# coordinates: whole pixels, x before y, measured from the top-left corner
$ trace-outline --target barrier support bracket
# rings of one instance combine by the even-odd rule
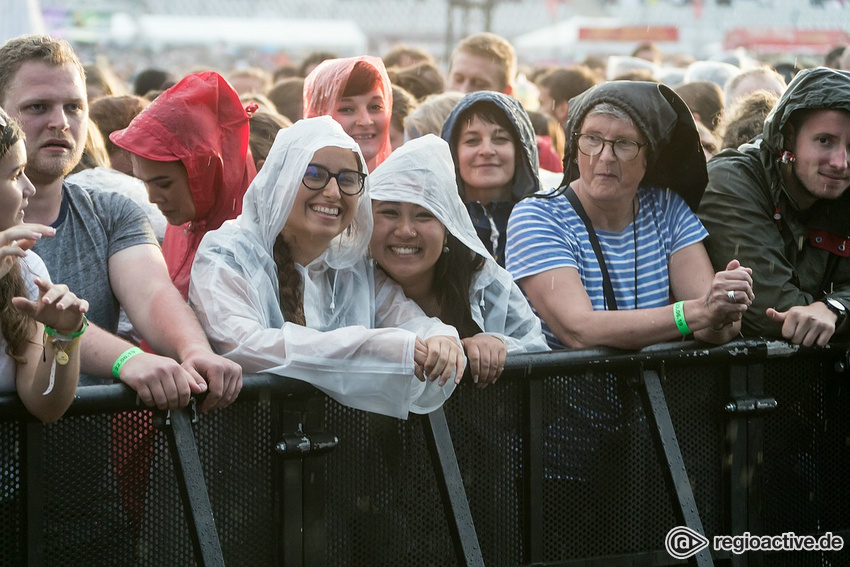
[[[650,430],[674,510],[674,516],[679,523],[704,536],[705,534],[699,515],[683,459],[659,376],[656,371],[643,369],[641,373],[642,388],[639,388]],[[690,565],[701,567],[713,567],[714,564],[708,548],[703,549],[688,559]]]
[[[220,541],[216,529],[210,501],[191,424],[190,412],[184,408],[170,413],[168,423],[165,427],[177,482],[186,515],[189,521],[188,526],[196,560],[201,567],[225,566]]]

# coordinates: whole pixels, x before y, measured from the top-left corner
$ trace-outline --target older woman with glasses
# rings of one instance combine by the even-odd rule
[[[706,166],[692,115],[682,100],[671,89],[657,83],[620,81],[599,85],[571,100],[563,184],[556,190],[538,193],[515,206],[508,225],[507,266],[544,322],[544,330],[552,347],[583,348],[601,346],[635,349],[693,334],[699,340],[723,344],[739,333],[741,316],[753,299],[751,271],[732,259],[724,270],[715,274],[702,242],[708,235],[694,214],[707,181]]]

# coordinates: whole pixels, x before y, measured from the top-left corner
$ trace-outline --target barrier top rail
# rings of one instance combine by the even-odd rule
[[[706,363],[730,363],[749,364],[775,358],[798,356],[827,356],[831,358],[850,355],[850,343],[835,343],[822,347],[805,347],[778,340],[754,339],[742,339],[722,345],[711,345],[695,341],[664,343],[647,347],[638,351],[627,351],[609,348],[555,351],[512,355],[507,358],[502,379],[526,379],[533,375],[540,378],[591,369],[601,371],[641,365],[658,365],[679,366],[692,364],[697,360]],[[69,416],[118,411],[136,410],[142,408],[134,391],[123,383],[78,387],[74,401],[65,415]],[[266,374],[254,374],[244,376],[240,398],[248,396],[254,399],[272,394],[300,401],[319,394],[319,390],[300,380],[282,380],[277,376]],[[16,394],[0,394],[0,420],[33,420]]]

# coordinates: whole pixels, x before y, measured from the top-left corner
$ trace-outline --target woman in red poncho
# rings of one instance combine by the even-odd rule
[[[163,93],[131,122],[127,128],[111,133],[110,138],[115,144],[131,153],[134,175],[145,183],[150,199],[161,211],[169,223],[163,242],[163,251],[172,281],[186,299],[188,294],[190,272],[196,250],[206,232],[219,228],[224,221],[235,218],[241,212],[243,195],[257,172],[249,148],[249,117],[237,94],[224,78],[214,72],[203,72],[187,76]]]
[[[392,111],[391,85],[382,60],[371,55],[347,58],[326,60],[316,67],[305,79],[304,92],[304,118],[327,115],[333,117],[357,143],[367,163],[370,172],[386,159],[392,151],[390,140],[390,119]]]

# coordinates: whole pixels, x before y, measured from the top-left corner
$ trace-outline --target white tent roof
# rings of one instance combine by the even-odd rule
[[[44,33],[46,30],[38,0],[0,0],[0,45],[8,40],[23,34]]]
[[[574,17],[559,22],[553,25],[541,28],[515,37],[512,42],[520,59],[527,61],[538,61],[543,60],[566,61],[576,59],[582,59],[586,54],[588,46],[580,46],[579,41],[579,30],[583,27],[593,27],[597,28],[612,27],[623,25],[621,20],[614,18],[594,18]],[[594,52],[599,49],[599,45],[593,45]],[[603,42],[591,42],[597,44]]]
[[[152,46],[225,44],[235,46],[249,46],[296,50],[329,50],[343,55],[367,52],[367,37],[354,22],[339,20],[303,20],[268,18],[250,18],[143,15],[134,20],[124,13],[113,17],[110,36],[113,41],[126,44],[143,42]]]

